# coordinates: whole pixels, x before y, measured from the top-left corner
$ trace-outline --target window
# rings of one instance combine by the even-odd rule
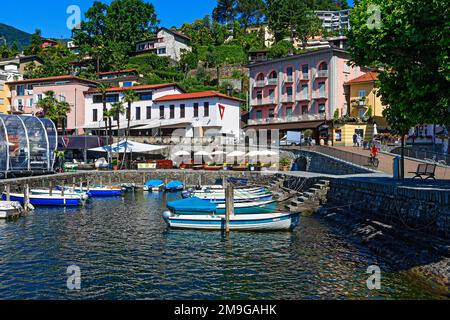
[[[23,85],[17,85],[16,88],[16,92],[17,96],[24,96],[25,94],[25,86]]]
[[[308,76],[309,72],[309,65],[305,64],[307,65],[302,65],[302,73],[304,76]]]
[[[196,103],[194,105],[194,117],[197,117],[195,118],[199,117],[199,105],[200,104]]]
[[[66,100],[65,94],[64,93],[60,93],[62,94],[59,94],[59,101],[61,102],[65,102]]]
[[[308,99],[309,93],[309,88],[308,84],[304,84],[303,86],[302,84],[302,99]]]
[[[123,85],[123,87],[132,87],[133,85],[133,83],[128,81],[129,82],[124,82]]]
[[[160,108],[160,119],[165,119],[165,109],[164,105],[161,105]]]
[[[18,106],[23,106],[23,100],[22,99],[19,99],[17,100]]]
[[[287,109],[286,107],[286,116],[287,118],[291,118],[293,113],[293,111],[292,107],[288,107]]]
[[[0,98],[0,105],[4,105],[4,98]]]
[[[185,118],[185,106],[186,105],[182,104],[180,106],[180,118]]]
[[[204,117],[209,117],[210,113],[210,104],[209,102],[205,102],[204,105]]]
[[[261,118],[262,120],[263,115],[262,117],[262,112],[263,111],[260,110],[256,111],[256,119],[260,120]]]
[[[359,90],[358,96],[361,98],[367,97],[366,96],[366,90]]]
[[[325,82],[321,82],[318,84],[319,90],[319,95],[320,97],[324,97],[325,95]]]
[[[113,94],[115,95],[107,95],[106,98],[106,102],[109,103],[118,102],[119,100],[119,95],[117,94]]]
[[[269,97],[272,101],[275,97],[275,90],[274,89],[270,89],[269,92]]]
[[[303,105],[302,108],[302,114],[308,114],[308,106],[307,105]]]
[[[263,97],[263,95],[262,91],[258,91],[256,94],[256,97],[258,101],[261,101]]]
[[[137,121],[141,120],[141,107],[136,107],[136,115],[135,117]]]
[[[293,69],[292,67],[288,67],[286,71],[287,75],[287,81],[292,81],[293,79]]]
[[[32,84],[28,84],[27,86],[27,90],[33,90],[33,85]]]
[[[42,100],[43,99],[43,95],[42,94],[38,94],[37,96],[37,100],[38,102]]]
[[[92,120],[93,122],[97,122],[98,120],[98,111],[97,109],[93,109]]]
[[[4,85],[2,84],[0,84],[0,91],[4,91]]]
[[[326,110],[325,105],[326,104],[319,104],[318,108],[318,112],[321,113],[325,113]]]
[[[170,105],[170,119],[174,119],[175,117],[175,105]]]
[[[288,97],[292,97],[293,93],[293,88],[291,87],[286,87],[286,93]]]
[[[151,106],[147,106],[146,109],[146,119],[151,119],[152,117],[152,108]]]
[[[33,106],[33,99],[32,98],[28,100],[29,104],[28,106],[31,107]]]
[[[341,142],[342,140],[342,130],[340,129],[336,130],[335,131],[335,139],[337,142]]]
[[[94,104],[98,103],[102,103],[103,101],[102,102],[103,98],[102,95],[94,95],[93,98],[93,102]]]
[[[274,109],[269,109],[269,118],[274,118],[275,114]]]
[[[158,50],[158,54],[166,54],[166,48],[159,48]]]
[[[140,94],[140,100],[143,101],[151,101],[153,97],[152,94],[152,92],[148,92],[150,93],[144,93]]]

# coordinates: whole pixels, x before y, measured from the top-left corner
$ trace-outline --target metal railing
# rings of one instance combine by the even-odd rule
[[[359,166],[365,167],[369,167],[369,161],[370,157],[334,148],[326,146],[319,146],[317,145],[312,147],[304,147],[305,150],[309,150],[317,152],[345,161],[352,163]]]
[[[327,115],[323,114],[306,114],[304,115],[299,115],[287,117],[280,117],[268,119],[250,119],[248,122],[249,125],[254,125],[272,123],[287,123],[292,122],[311,121],[325,120]]]
[[[422,160],[439,163],[443,165],[450,165],[450,155],[423,149],[419,149],[405,148],[405,156],[408,157],[416,159]],[[398,154],[396,155],[401,155],[401,147],[398,147],[391,150],[391,153]]]

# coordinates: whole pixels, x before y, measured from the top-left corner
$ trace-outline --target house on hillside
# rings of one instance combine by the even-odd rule
[[[113,87],[130,87],[139,84],[142,78],[138,71],[134,69],[126,69],[128,70],[123,70],[108,72],[102,72],[97,74],[98,82],[107,84]]]
[[[165,28],[161,28],[157,33],[157,37],[136,43],[135,54],[153,53],[159,56],[168,57],[175,61],[179,61],[183,52],[192,50],[192,47],[190,45],[190,38],[185,35],[179,31],[173,29]]]

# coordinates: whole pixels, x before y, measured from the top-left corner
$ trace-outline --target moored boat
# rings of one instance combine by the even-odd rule
[[[34,206],[81,206],[85,204],[85,200],[84,200],[78,195],[67,195],[63,196],[59,195],[51,195],[53,196],[48,195],[30,194],[29,199],[30,204]],[[18,202],[24,205],[25,202],[23,194],[10,193],[10,200]],[[6,194],[2,194],[2,200],[6,200]]]
[[[165,186],[165,190],[168,192],[178,192],[184,190],[184,185],[182,182],[178,181],[174,180],[176,181],[172,181]]]
[[[24,211],[23,207],[22,206],[19,202],[9,201],[0,201],[0,219],[7,219],[20,216]]]
[[[90,197],[88,193],[86,192],[74,192],[73,189],[66,189],[64,193],[65,196],[69,196],[70,195],[75,196],[79,196],[84,200],[88,200]],[[38,195],[50,195],[50,191],[47,189],[32,189],[31,191],[30,189],[31,194]],[[52,195],[62,195],[61,191],[54,191],[53,190]]]
[[[114,197],[121,196],[124,191],[125,190],[121,187],[84,187],[82,188],[78,187],[74,189],[72,188],[67,188],[73,192],[78,193],[86,193],[91,197]]]
[[[230,217],[229,224],[230,231],[293,231],[297,226],[300,219],[300,213],[267,213],[269,214],[246,215],[235,215]],[[164,213],[163,218],[170,227],[176,229],[190,229],[201,230],[222,231],[226,231],[226,219],[224,215],[177,215],[169,211]]]
[[[143,186],[144,191],[153,192],[159,192],[163,190],[164,188],[164,181],[162,180],[150,180]]]
[[[186,199],[175,201],[168,203],[167,207],[172,213],[180,215],[194,215],[211,214],[224,215],[226,212],[226,208],[225,204],[221,204],[213,203],[208,200],[204,200],[197,198],[189,198]],[[256,214],[271,213],[276,210],[277,202],[275,201],[267,201],[263,202],[249,202],[235,203],[234,208],[234,212],[236,215],[247,214]]]

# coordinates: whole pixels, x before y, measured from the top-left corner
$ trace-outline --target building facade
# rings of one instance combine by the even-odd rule
[[[15,113],[28,114],[36,114],[42,111],[37,107],[37,103],[44,98],[47,91],[53,91],[56,98],[60,101],[65,101],[69,103],[71,109],[67,117],[66,130],[73,133],[83,133],[83,129],[85,124],[85,105],[84,92],[96,87],[98,83],[94,81],[88,80],[73,76],[68,75],[66,76],[60,76],[9,82],[7,83],[11,91],[11,111]]]
[[[165,28],[161,28],[158,32],[156,38],[151,39],[144,41],[138,42],[136,45],[136,54],[149,53],[153,53],[159,56],[168,57],[175,61],[180,61],[182,53],[186,51],[190,51],[193,49],[190,45],[190,38],[185,35],[177,30]]]
[[[378,72],[368,72],[359,77],[353,79],[346,83],[348,87],[348,103],[350,107],[350,116],[362,119],[369,117],[382,118],[385,107],[382,104],[381,99],[378,95],[378,91],[376,83],[378,80]]]
[[[361,68],[349,66],[350,55],[344,50],[333,48],[328,48],[304,53],[283,58],[249,65],[250,71],[250,114],[247,129],[272,129],[300,131],[308,129],[316,130],[328,120],[333,119],[334,115],[342,116],[346,114],[348,109],[344,85],[348,81],[362,75]]]
[[[339,34],[344,36],[345,31],[350,30],[351,27],[349,18],[350,10],[346,10],[328,11],[315,11],[316,16],[322,21],[322,27],[328,32],[340,33]]]
[[[10,81],[22,80],[23,78],[19,71],[19,64],[15,62],[10,62],[7,64],[0,65],[0,113],[10,113],[11,109],[10,107],[11,103],[11,93],[9,87],[6,83]]]
[[[110,86],[115,87],[130,87],[139,84],[141,77],[138,71],[134,69],[127,69],[129,70],[124,70],[109,72],[104,72],[98,73],[98,77],[97,82],[104,83]]]

